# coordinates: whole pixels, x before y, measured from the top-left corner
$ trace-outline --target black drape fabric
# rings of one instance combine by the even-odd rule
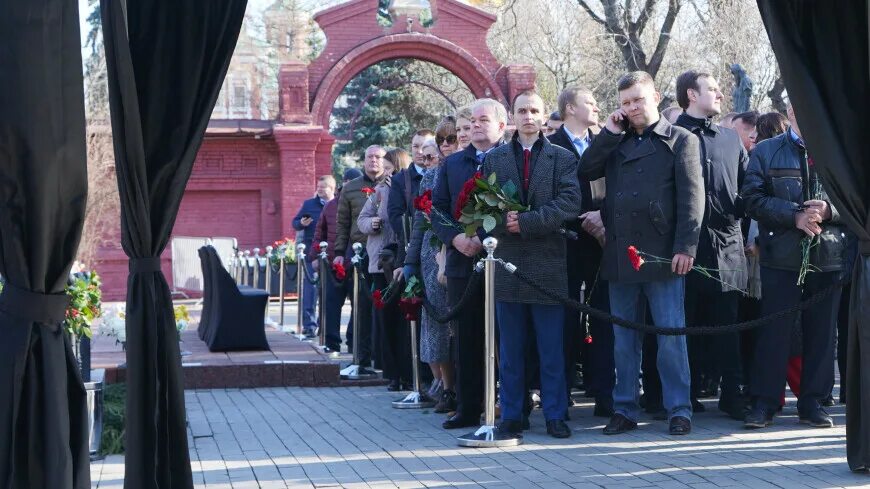
[[[0,1],[0,272],[7,281],[0,300],[0,488],[90,488],[85,389],[67,336],[61,327],[68,301],[64,288],[81,237],[87,192],[84,101],[78,5],[70,0]]]
[[[185,421],[182,372],[169,288],[159,265],[159,257],[168,241],[186,184],[237,41],[246,5],[246,0],[203,1],[199,0],[140,0],[134,1],[101,0],[101,13],[107,61],[111,115],[121,207],[122,247],[130,259],[127,298],[127,376],[125,480],[126,489],[192,487]]]
[[[868,199],[870,195],[870,147],[866,142],[866,112],[870,104],[870,61],[868,57],[868,0],[839,1],[834,8],[830,3],[799,0],[757,1],[802,133],[819,173],[824,177],[827,191],[844,221],[858,237],[860,254],[853,268],[847,362],[847,458],[851,470],[870,469],[870,310],[870,222],[868,214]]]

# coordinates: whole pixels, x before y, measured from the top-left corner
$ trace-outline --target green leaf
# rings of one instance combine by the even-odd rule
[[[475,223],[465,226],[465,234],[470,237],[476,235],[477,230],[479,226]]]
[[[516,198],[517,192],[517,188],[513,182],[508,180],[502,188],[503,193],[508,199],[513,200]]]
[[[484,201],[485,201],[487,205],[497,207],[501,200],[495,194],[487,193],[483,195]]]
[[[487,181],[478,179],[479,180],[475,180],[475,183],[478,188],[483,190],[487,190],[491,189]]]
[[[488,215],[483,218],[483,229],[488,233],[492,231],[496,227],[497,223],[495,217]]]
[[[495,172],[494,172],[490,174],[487,180],[490,185],[494,185],[495,184],[497,180],[497,176]]]

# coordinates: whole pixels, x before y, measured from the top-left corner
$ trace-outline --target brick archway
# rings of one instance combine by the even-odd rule
[[[357,75],[365,69],[380,62],[393,59],[408,58],[430,62],[446,69],[458,77],[477,98],[490,97],[505,103],[507,97],[495,81],[495,74],[489,73],[477,59],[463,48],[451,42],[431,36],[409,33],[385,36],[375,39],[359,46],[345,55],[325,76],[317,89],[311,110],[313,122],[325,128],[329,128],[329,119],[335,102],[348,83]]]

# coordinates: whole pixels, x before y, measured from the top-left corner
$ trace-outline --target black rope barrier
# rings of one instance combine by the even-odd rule
[[[445,324],[455,319],[471,301],[474,297],[476,299],[479,294],[479,290],[482,285],[483,272],[482,267],[475,267],[461,298],[457,304],[442,314],[436,310],[435,306],[423,295],[423,307],[425,308],[427,315],[435,321],[439,323]]]
[[[777,320],[813,306],[820,302],[837,288],[849,282],[844,279],[816,293],[792,307],[752,320],[725,325],[710,326],[704,325],[675,328],[661,327],[624,319],[582,303],[560,294],[541,285],[511,264],[498,260],[501,265],[518,279],[547,297],[575,310],[614,324],[645,333],[674,336],[681,335],[709,335],[730,333],[748,330]]]

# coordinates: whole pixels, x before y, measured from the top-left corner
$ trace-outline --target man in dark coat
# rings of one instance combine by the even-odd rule
[[[559,232],[563,222],[579,214],[579,186],[576,173],[576,159],[569,151],[549,143],[540,131],[545,118],[543,101],[535,92],[527,91],[518,95],[513,104],[513,114],[517,129],[511,142],[494,149],[484,162],[483,176],[495,174],[497,183],[503,188],[510,181],[518,190],[520,200],[530,210],[506,212],[505,225],[496,227],[492,234],[499,239],[497,256],[513,264],[540,283],[545,283],[561,296],[568,293],[567,276],[560,272],[565,269],[565,239]],[[562,332],[565,312],[561,304],[547,297],[499,267],[496,271],[495,295],[499,334],[499,356],[501,416],[500,430],[509,434],[521,433],[523,406],[526,393],[525,366],[527,336],[530,331],[536,340],[540,367],[542,399],[548,434],[558,438],[570,437],[571,432],[564,421],[567,405]]]
[[[415,212],[413,205],[413,199],[418,196],[420,182],[425,171],[425,166],[422,160],[423,154],[422,149],[423,145],[427,140],[436,138],[434,132],[429,129],[421,129],[416,132],[412,139],[411,147],[412,165],[393,176],[391,180],[391,188],[388,201],[388,213],[390,224],[396,235],[399,246],[399,258],[395,263],[403,263],[405,248],[410,238],[410,228]]]
[[[578,218],[574,218],[564,224],[566,228],[577,233],[578,240],[566,240],[567,260],[568,294],[575,299],[579,299],[584,285],[589,305],[602,310],[609,311],[608,284],[599,275],[604,234],[601,210],[605,195],[605,178],[592,181],[580,181],[581,201],[581,212]],[[583,348],[583,378],[587,396],[595,397],[594,416],[609,417],[613,414],[612,392],[615,381],[613,353],[613,330],[610,323],[596,318],[582,316],[574,311],[566,311],[564,338],[566,372],[569,396],[573,385],[575,365]],[[591,91],[574,85],[562,91],[558,98],[559,110],[564,122],[548,139],[553,144],[569,150],[578,159],[590,145],[594,135],[590,129],[598,124],[599,109]],[[585,331],[581,320],[588,321],[593,342],[589,345],[584,342]]]
[[[451,307],[458,303],[463,296],[474,267],[482,250],[482,229],[478,236],[467,237],[454,217],[457,201],[465,183],[479,171],[488,153],[500,143],[507,121],[507,115],[504,106],[492,99],[480,99],[475,102],[472,109],[472,144],[464,149],[449,156],[439,168],[438,180],[432,195],[433,209],[432,220],[433,230],[440,240],[447,245],[446,275],[448,302]],[[457,396],[457,413],[442,424],[445,430],[479,425],[482,408],[484,384],[484,323],[482,294],[478,292],[454,322]]]
[[[661,327],[683,327],[685,323],[683,303],[685,290],[684,275],[691,270],[696,252],[704,206],[702,177],[700,172],[698,139],[684,129],[673,126],[656,111],[661,96],[655,89],[651,76],[644,72],[632,72],[619,79],[618,87],[621,108],[609,115],[605,127],[580,159],[580,174],[583,179],[594,180],[606,176],[605,222],[606,234],[602,269],[603,277],[609,281],[611,314],[630,320],[637,320],[641,299],[647,298],[654,322]],[[642,333],[614,325],[616,377],[614,392],[614,415],[604,430],[604,434],[618,434],[636,428],[640,410],[637,381],[640,370]],[[685,336],[659,336],[657,364],[663,387],[663,399],[670,421],[669,431],[676,436],[691,432],[690,378]],[[632,245],[649,255],[644,265],[631,261],[628,251]]]
[[[681,74],[676,80],[677,100],[684,111],[677,119],[676,125],[692,132],[700,141],[700,165],[706,188],[706,203],[696,259],[697,265],[718,270],[711,273],[720,283],[697,273],[687,276],[686,317],[688,325],[723,325],[737,322],[741,292],[747,288],[748,272],[741,229],[742,205],[738,194],[748,160],[747,155],[736,132],[712,123],[712,117],[720,113],[723,96],[715,79],[711,75],[692,70]],[[695,412],[704,407],[696,400],[702,381],[702,372],[717,385],[721,376],[721,395],[718,408],[733,418],[742,420],[744,416],[744,402],[740,395],[740,386],[743,380],[739,334],[735,332],[714,336],[691,336],[688,343],[692,380],[692,401]]]
[[[292,225],[297,232],[297,242],[305,245],[307,254],[314,254],[312,247],[316,224],[326,204],[334,198],[336,185],[335,178],[330,174],[319,177],[316,188],[316,194],[313,198],[305,200],[293,220]],[[304,318],[304,333],[309,337],[313,337],[317,325],[315,309],[318,298],[317,286],[312,284],[307,278],[303,280],[304,294],[303,314]],[[308,269],[312,274],[315,270],[311,266],[309,261],[304,264]]]
[[[766,315],[790,308],[803,299],[830,287],[835,288],[818,303],[801,313],[803,357],[798,408],[800,422],[821,428],[834,427],[833,420],[820,405],[820,401],[830,394],[834,380],[834,332],[842,286],[836,285],[843,270],[848,233],[824,188],[822,180],[813,167],[813,156],[820,158],[825,156],[809,155],[793,112],[790,106],[788,112],[790,127],[787,132],[758,144],[752,152],[741,194],[745,202],[746,213],[758,222],[762,289],[761,314]],[[758,330],[750,379],[751,410],[744,419],[746,428],[762,428],[771,424],[779,404],[786,373],[789,352],[788,341],[794,321],[794,315],[788,315],[763,326]],[[809,270],[803,281],[799,279],[803,261],[804,237],[817,242],[809,250]]]

